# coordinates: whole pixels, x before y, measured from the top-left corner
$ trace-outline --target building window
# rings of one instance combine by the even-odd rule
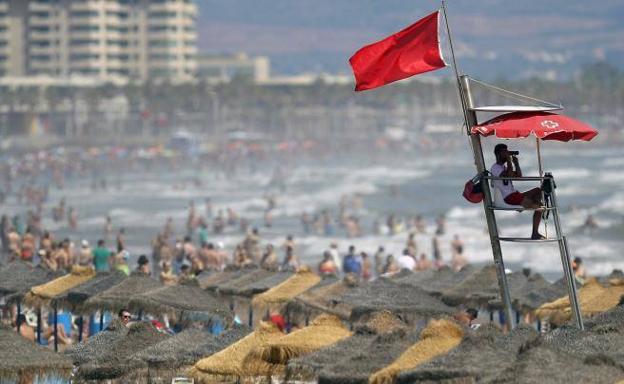
[[[87,39],[74,39],[70,41],[70,45],[73,46],[84,46],[95,45],[99,45],[99,40]]]
[[[71,26],[71,31],[76,32],[96,32],[100,30],[99,25],[73,25],[75,26]]]
[[[99,60],[100,56],[99,54],[74,54],[70,55],[70,60],[75,61],[82,61]]]
[[[99,12],[97,11],[72,11],[70,15],[71,15],[71,17],[81,18],[88,17],[97,17],[99,16]]]

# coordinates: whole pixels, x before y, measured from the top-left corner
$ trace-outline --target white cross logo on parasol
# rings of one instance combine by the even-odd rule
[[[559,126],[559,123],[556,122],[551,120],[545,120],[541,122],[541,125],[546,128],[551,129],[555,128]]]

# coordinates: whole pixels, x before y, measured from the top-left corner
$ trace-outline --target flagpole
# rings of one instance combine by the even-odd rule
[[[455,55],[449,23],[445,4],[445,0],[441,0],[444,18],[450,47],[453,66],[454,72],[456,79],[459,94],[466,127],[469,136],[471,127],[470,127],[468,114],[466,102],[464,93],[460,78],[458,67]]]
[[[492,195],[489,184],[486,179],[482,179],[482,186],[484,194],[484,210],[495,264],[501,299],[503,303],[505,322],[509,332],[513,329],[513,314],[510,295],[503,258],[494,211],[490,207],[492,204]],[[480,175],[484,175],[487,171],[480,139],[479,135],[471,133],[471,128],[477,124],[477,117],[474,109],[474,104],[470,90],[470,80],[468,76],[460,76],[457,66],[452,41],[444,0],[442,0],[442,7],[445,19],[456,77],[468,136],[469,136],[477,170]]]

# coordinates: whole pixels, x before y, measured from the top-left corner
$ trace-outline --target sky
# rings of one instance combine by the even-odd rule
[[[563,79],[570,77],[584,64],[606,59],[622,69],[624,64],[624,0],[603,0],[596,2],[573,0],[448,0],[447,5],[449,19],[460,67],[467,72],[483,77],[521,78],[535,76]],[[309,72],[349,73],[348,58],[360,47],[401,29],[440,7],[438,1],[365,0],[197,0],[200,11],[198,23],[200,51],[209,53],[220,54],[244,52],[254,55],[265,55],[271,57],[273,72],[287,74]],[[448,57],[448,38],[444,31],[441,37]]]

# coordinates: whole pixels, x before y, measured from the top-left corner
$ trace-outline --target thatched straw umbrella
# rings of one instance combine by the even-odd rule
[[[240,325],[235,325],[217,336],[209,333],[201,329],[188,329],[174,336],[135,354],[130,359],[137,368],[149,368],[151,377],[153,371],[169,371],[172,373],[177,373],[183,371],[185,367],[191,366],[201,359],[209,356],[225,348],[251,333],[252,329],[246,326]],[[136,376],[145,376],[143,371]],[[157,372],[156,375],[162,375],[162,372]]]
[[[324,383],[367,383],[370,375],[374,372],[388,365],[410,346],[416,342],[419,331],[410,329],[392,313],[385,311],[377,313],[365,324],[357,325],[353,335],[337,343],[307,355],[289,361],[287,369],[287,378],[306,381],[318,381]]]
[[[39,346],[34,343],[29,341],[10,329],[0,328],[0,381],[9,380],[15,380],[28,377],[34,378],[36,375],[41,379],[52,377],[58,377],[66,379],[70,378],[72,367],[71,360],[66,357]]]
[[[332,315],[324,314],[314,319],[310,325],[306,327],[295,331],[276,340],[270,341],[264,345],[255,348],[250,351],[245,358],[243,364],[246,370],[255,374],[262,373],[262,376],[268,376],[283,373],[289,360],[305,355],[338,342],[352,335],[352,334],[344,325],[339,318]]]
[[[283,337],[284,335],[275,325],[268,323],[261,323],[255,331],[226,348],[196,363],[190,371],[190,376],[194,378],[198,383],[212,383],[222,381],[230,381],[239,379],[244,377],[261,375],[264,372],[253,372],[243,365],[243,361],[245,357],[251,350]]]
[[[297,317],[304,316],[306,320],[312,317],[317,316],[323,313],[330,313],[343,319],[348,320],[351,314],[351,306],[347,304],[338,302],[335,300],[348,291],[356,289],[359,285],[358,281],[350,276],[347,276],[342,280],[335,277],[324,277],[321,282],[310,289],[295,297],[287,303],[285,310],[286,316],[292,319]]]
[[[28,292],[24,298],[25,303],[37,307],[48,304],[54,299],[61,295],[70,289],[80,285],[95,277],[95,273],[93,269],[89,267],[73,266],[71,273],[70,273],[41,285],[35,286]]]
[[[264,279],[273,276],[276,272],[258,268],[246,271],[244,273],[226,281],[216,284],[216,291],[220,294],[226,296],[240,295],[249,296],[249,292],[247,291],[246,287],[254,282],[263,280]]]
[[[452,314],[455,310],[418,287],[399,283],[383,278],[362,285],[355,289],[347,291],[342,295],[333,300],[338,304],[343,304],[351,307],[350,321],[361,321],[371,314],[381,310],[388,310],[402,317],[410,323],[414,323],[424,318]]]
[[[471,274],[459,284],[443,292],[442,299],[445,303],[455,306],[460,304],[477,305],[484,300],[478,295],[489,289],[495,284],[497,284],[497,276],[496,267],[493,265],[488,265],[479,270],[474,272]]]
[[[254,317],[253,307],[250,300],[252,296],[266,291],[271,288],[281,283],[292,276],[294,272],[287,272],[271,271],[264,269],[252,269],[243,274],[223,283],[218,284],[216,290],[222,299],[227,302],[240,319],[246,318],[248,326],[252,326],[260,320]]]
[[[309,270],[304,268],[299,270],[295,275],[276,286],[263,293],[254,296],[252,303],[255,307],[266,308],[275,305],[281,306],[293,298],[311,288],[320,282],[321,278]]]
[[[11,295],[14,301],[21,300],[23,296],[34,286],[40,285],[61,276],[63,272],[53,272],[47,269],[40,267],[34,267],[31,263],[27,263],[22,261],[14,261],[0,268],[0,296]]]
[[[101,380],[114,379],[122,376],[132,368],[130,357],[136,353],[152,346],[170,337],[169,335],[160,332],[149,322],[141,322],[130,325],[128,332],[124,337],[106,348],[100,349],[101,354],[88,362],[80,366],[77,373],[78,377],[85,380]]]
[[[68,290],[62,294],[52,299],[52,303],[55,304],[60,308],[64,308],[76,313],[88,314],[88,312],[83,310],[82,305],[85,301],[99,293],[111,288],[118,284],[127,277],[123,272],[115,270],[116,271],[99,273],[94,277],[86,282]]]
[[[81,365],[108,353],[115,344],[123,339],[128,334],[128,328],[118,319],[114,319],[105,329],[90,337],[86,341],[75,344],[67,348],[63,353],[69,356],[75,365]]]
[[[526,284],[521,292],[515,292],[512,297],[512,303],[517,310],[522,311],[531,311],[537,309],[543,304],[554,300],[566,294],[564,287],[551,284],[539,273],[536,273],[529,276]]]
[[[458,382],[491,382],[503,372],[514,364],[520,349],[527,343],[536,339],[540,336],[532,327],[520,326],[507,334],[502,333],[500,329],[493,325],[488,324],[481,327],[474,332],[467,333],[460,345],[446,355],[434,359],[411,370],[399,374],[397,381],[401,383],[428,382],[450,382],[454,380]]]
[[[294,273],[290,271],[274,271],[271,275],[267,275],[265,278],[256,280],[251,282],[237,291],[236,295],[250,297],[257,294],[262,293],[280,284],[288,279],[293,276]]]
[[[231,265],[226,267],[224,271],[213,273],[203,273],[198,276],[198,282],[201,288],[212,291],[216,291],[220,285],[228,282],[237,278],[245,275],[252,271],[259,269],[254,264],[243,268],[239,268]]]
[[[456,272],[449,267],[445,266],[437,270],[431,269],[424,271],[410,273],[399,275],[392,279],[398,282],[419,287],[436,297],[439,297],[447,290],[458,285],[477,270],[475,266],[471,265],[465,265],[460,271]]]
[[[29,305],[39,308],[38,313],[37,339],[39,340],[41,335],[41,307],[50,304],[50,302],[72,288],[80,285],[88,281],[94,277],[95,273],[93,269],[89,267],[73,266],[71,273],[65,275],[41,285],[32,287],[28,293],[24,297],[24,302]],[[54,349],[58,352],[58,331],[57,306],[53,302],[54,326]]]
[[[609,359],[602,356],[582,359],[577,356],[553,348],[539,338],[535,343],[530,343],[523,348],[517,356],[514,365],[497,377],[495,382],[532,383],[544,382],[561,383],[615,383],[624,378],[622,368]]]
[[[604,287],[595,279],[589,279],[578,292],[579,302],[583,316],[592,316],[606,311],[616,306],[624,294],[624,284],[620,285],[612,285],[608,287]],[[544,304],[535,312],[539,319],[547,319],[552,323],[556,325],[561,325],[571,318],[571,310],[568,296],[564,296],[552,302]]]
[[[199,320],[203,320],[207,321],[216,320],[222,321],[228,323],[233,319],[229,309],[215,298],[212,293],[204,291],[197,285],[173,285],[150,290],[133,296],[128,303],[128,307],[133,310],[143,311],[155,315],[159,315],[165,313],[175,315],[182,319]]]
[[[83,303],[82,307],[84,311],[106,310],[115,312],[127,307],[130,300],[135,296],[162,287],[162,285],[159,281],[143,275],[137,274],[131,274],[129,277],[123,280],[118,284],[90,298]]]
[[[390,383],[394,381],[399,373],[416,367],[436,357],[446,354],[458,345],[464,336],[464,328],[454,321],[445,319],[435,320],[430,321],[426,328],[420,334],[420,338],[418,342],[409,348],[391,364],[376,372],[371,376],[369,381],[371,384]]]
[[[581,331],[575,326],[567,324],[552,331],[544,336],[544,344],[550,348],[570,354],[580,359],[585,360],[599,359],[610,360],[624,368],[624,300],[622,303],[614,308],[595,317],[585,322],[585,330]]]

